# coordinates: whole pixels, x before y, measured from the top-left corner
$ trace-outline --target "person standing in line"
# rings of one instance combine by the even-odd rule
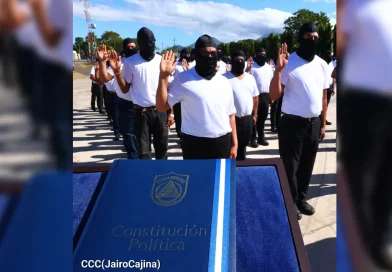
[[[183,48],[180,53],[180,59],[175,69],[173,74],[174,78],[180,73],[184,71],[184,66],[188,66],[192,57],[186,48]],[[173,106],[173,107],[175,123],[177,135],[179,137],[180,141],[180,147],[182,143],[181,123],[182,123],[181,109],[181,105],[182,104],[178,103]]]
[[[158,112],[156,106],[156,92],[158,85],[160,68],[161,56],[155,53],[155,38],[153,32],[144,26],[137,32],[137,42],[140,47],[140,52],[127,59],[121,73],[119,69],[121,65],[121,58],[117,58],[117,55],[114,51],[114,58],[117,60],[113,66],[118,83],[123,93],[129,93],[134,106],[135,134],[137,140],[139,159],[152,159],[151,152],[151,136],[153,136],[153,142],[156,159],[168,159],[168,127],[174,124],[174,118],[172,114],[172,109],[168,109],[168,112]]]
[[[121,73],[123,68],[120,57],[117,57],[114,51],[107,51],[105,45],[101,45],[97,53],[99,58],[103,60],[100,64],[101,68],[100,78],[102,82],[114,81],[115,89],[117,97],[118,119],[120,131],[123,138],[124,151],[127,152],[127,159],[137,159],[139,158],[134,129],[134,107],[130,96],[130,92],[123,93],[120,88],[115,74],[115,70],[119,73]],[[123,46],[124,54],[129,57],[138,52],[135,51],[136,45],[133,41],[128,41],[131,39],[124,39]],[[109,66],[107,69],[103,61],[109,61]],[[124,59],[125,63],[128,59]]]
[[[259,93],[258,118],[256,125],[253,129],[251,142],[251,146],[255,148],[259,145],[268,146],[269,142],[265,138],[265,124],[266,120],[267,120],[270,102],[269,88],[273,75],[273,71],[270,65],[266,64],[267,59],[266,55],[266,51],[262,48],[257,51],[256,58],[256,63],[254,63],[250,57],[247,65],[246,72],[249,72],[255,79],[258,87]],[[256,144],[256,127],[257,129],[258,139]]]
[[[218,52],[218,63],[217,61],[218,72],[223,75],[224,74],[228,71],[229,68],[228,67],[227,63],[226,63],[222,60],[222,56],[223,58],[224,56],[222,52],[220,47],[217,48]]]
[[[313,24],[307,23],[301,26],[298,37],[300,45],[296,52],[290,55],[287,51],[287,45],[283,44],[279,49],[279,54],[276,68],[270,88],[271,100],[277,100],[284,93],[284,98],[282,106],[283,115],[281,119],[279,131],[279,152],[285,167],[298,219],[302,219],[302,214],[313,215],[315,210],[306,200],[307,195],[319,144],[325,137],[325,132],[327,108],[327,92],[331,76],[326,62],[315,54],[318,52],[319,37],[317,27]]]
[[[90,79],[92,80],[91,91],[91,109],[96,112],[96,108],[95,103],[97,103],[97,108],[98,106],[99,113],[103,114],[103,93],[102,86],[97,80],[95,74],[96,76],[96,70],[99,66],[99,61],[97,58],[93,66],[90,71]]]
[[[329,105],[331,97],[335,94],[335,90],[336,82],[334,78],[332,77],[332,73],[336,66],[336,60],[333,60],[333,55],[331,52],[327,60],[329,71],[330,75],[331,73],[330,83],[330,87],[328,88],[327,97],[327,104]],[[326,125],[331,125],[332,123],[327,120],[326,123]]]
[[[182,142],[183,159],[201,159],[236,158],[237,154],[238,144],[236,131],[234,98],[232,88],[230,82],[224,77],[217,72],[217,65],[218,55],[215,42],[209,35],[203,35],[196,41],[195,48],[196,66],[179,74],[169,86],[169,75],[175,70],[174,55],[172,51],[163,55],[160,67],[159,83],[156,95],[156,100],[157,108],[160,112],[164,112],[177,103],[181,102],[183,143]]]
[[[224,74],[225,77],[230,81],[234,96],[234,102],[236,110],[236,128],[238,140],[238,149],[237,160],[246,160],[246,149],[251,139],[253,126],[255,125],[257,120],[258,98],[259,93],[254,77],[244,71],[246,62],[244,52],[240,50],[233,52],[231,64],[232,64],[231,71]]]

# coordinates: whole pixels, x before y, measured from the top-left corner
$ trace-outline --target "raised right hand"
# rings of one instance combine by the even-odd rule
[[[110,66],[115,72],[119,72],[121,69],[122,62],[121,61],[121,56],[118,56],[116,52],[113,50],[112,50],[108,52],[109,58],[109,62]]]
[[[166,78],[170,76],[174,71],[177,64],[175,60],[174,52],[171,50],[162,55],[160,67],[160,73],[161,77]]]
[[[182,66],[184,70],[185,71],[189,70],[189,64],[184,58],[182,61]]]
[[[97,51],[97,58],[102,61],[104,62],[108,60],[109,59],[109,55],[107,49],[106,50],[106,45],[102,44],[103,45],[100,45]]]
[[[246,70],[250,70],[253,66],[253,62],[254,64],[253,59],[254,58],[250,57],[249,58],[247,62],[247,66]]]
[[[280,71],[288,64],[289,54],[287,50],[287,44],[285,43],[283,43],[279,49],[278,57],[277,60],[276,67],[275,69]]]

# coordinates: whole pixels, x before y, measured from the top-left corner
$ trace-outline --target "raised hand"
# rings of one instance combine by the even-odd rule
[[[120,71],[121,69],[122,62],[121,61],[121,56],[118,56],[117,53],[113,50],[112,50],[108,52],[109,60],[110,67],[116,72]]]
[[[247,62],[247,66],[246,70],[250,70],[253,66],[253,62],[254,64],[253,59],[254,58],[250,57],[249,58]]]
[[[285,43],[283,43],[279,49],[279,51],[275,70],[281,70],[288,64],[289,54],[287,50],[287,44]]]
[[[160,74],[162,78],[168,78],[173,72],[177,64],[175,61],[175,56],[172,50],[170,50],[170,51],[162,55],[160,67]]]
[[[100,45],[97,51],[97,58],[102,61],[107,61],[109,58],[109,54],[106,48],[106,45],[102,44],[104,45]]]
[[[189,70],[189,64],[184,58],[182,61],[182,66],[184,70],[185,71]]]
[[[95,63],[94,66],[95,71],[99,70],[99,66],[100,68],[99,63]]]

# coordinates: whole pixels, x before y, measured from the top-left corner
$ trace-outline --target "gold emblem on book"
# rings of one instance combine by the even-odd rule
[[[152,199],[157,205],[162,206],[172,206],[177,204],[183,200],[187,192],[188,183],[189,175],[183,175],[173,172],[163,175],[156,175],[154,181],[152,188],[151,195]]]

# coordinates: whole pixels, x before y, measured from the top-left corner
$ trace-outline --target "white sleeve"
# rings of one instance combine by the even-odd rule
[[[288,74],[287,67],[283,68],[281,76],[281,84],[285,86],[287,86],[289,77],[288,78]]]
[[[229,116],[236,113],[236,110],[234,102],[234,98],[233,91],[229,92],[231,93],[229,100],[229,104],[228,108],[227,113]]]
[[[108,66],[107,71],[110,75],[114,76],[114,72],[112,68],[110,66],[109,68]]]
[[[93,66],[90,71],[90,75],[95,75],[95,67]]]
[[[325,75],[324,78],[324,82],[323,89],[328,89],[330,87],[331,75],[330,70],[328,66],[324,65],[324,71]]]
[[[132,71],[132,64],[129,62],[125,62],[123,65],[122,75],[125,81],[125,82],[129,83],[132,83],[133,76]]]
[[[172,107],[183,99],[183,93],[184,93],[181,81],[180,82],[179,76],[178,76],[174,78],[174,80],[169,84],[168,91],[168,101],[167,101],[171,108]]]

